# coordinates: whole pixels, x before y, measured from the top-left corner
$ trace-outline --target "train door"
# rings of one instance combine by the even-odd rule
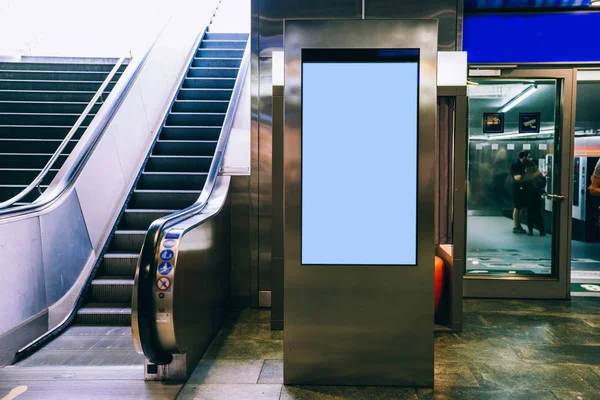
[[[587,69],[577,71],[575,127],[573,173],[572,224],[572,257],[571,290],[573,296],[600,296],[600,198],[591,196],[587,188],[591,182],[591,177],[600,158],[600,101],[600,70],[591,70]]]
[[[571,214],[573,126],[571,114],[574,91],[574,71],[570,69],[484,69],[471,68],[468,96],[469,116],[466,183],[467,187],[466,262],[464,293],[466,297],[519,298],[554,298],[563,299],[569,297],[570,267]]]

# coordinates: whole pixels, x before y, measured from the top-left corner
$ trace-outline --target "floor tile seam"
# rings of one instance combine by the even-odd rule
[[[91,383],[99,381],[128,381],[139,382],[143,381],[143,377],[141,376],[139,377],[124,378],[114,377],[110,377],[104,378],[100,377],[77,379],[65,378],[61,379],[56,377],[41,379],[31,378],[17,379],[1,380],[0,378],[0,383],[5,384],[17,383],[21,384],[31,382],[72,382]],[[152,383],[151,381],[146,383]]]
[[[262,359],[262,364],[258,375],[255,383],[258,384],[264,368],[265,366],[265,359]]]
[[[472,311],[464,312],[464,315],[475,314],[488,315],[486,314],[495,315],[524,316],[523,317],[529,316],[539,318],[547,317],[564,318],[580,318],[583,316],[593,316],[599,314],[585,314],[579,313],[559,312],[541,313],[537,313],[533,311],[505,311],[495,310],[491,311],[485,310],[487,311]]]
[[[32,358],[35,354],[39,354],[45,352],[69,352],[67,351],[74,352],[89,352],[87,351],[96,352],[101,352],[105,351],[116,352],[124,352],[128,351],[135,352],[135,350],[133,349],[60,349],[46,348],[42,348],[32,355]]]

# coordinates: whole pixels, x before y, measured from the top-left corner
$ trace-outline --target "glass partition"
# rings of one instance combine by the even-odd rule
[[[573,295],[588,294],[592,292],[600,293],[600,198],[591,196],[587,189],[591,182],[591,177],[600,158],[600,94],[600,71],[578,71],[576,106],[575,133],[574,149],[572,233],[572,269],[571,278]]]
[[[544,197],[546,192],[551,193],[556,171],[553,162],[557,131],[557,83],[556,79],[517,80],[481,79],[475,81],[475,85],[469,87],[469,107],[467,193],[467,255],[466,272],[470,275],[519,275],[536,276],[552,275],[553,203]]]

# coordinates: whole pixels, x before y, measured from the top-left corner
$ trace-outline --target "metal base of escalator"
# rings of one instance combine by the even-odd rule
[[[144,357],[136,352],[133,347],[131,335],[131,329],[127,326],[71,326],[64,333],[35,353],[14,365],[18,367],[49,366],[122,366],[143,365]]]

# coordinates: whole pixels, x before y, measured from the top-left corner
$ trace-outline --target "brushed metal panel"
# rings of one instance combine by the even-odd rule
[[[249,199],[250,177],[246,176],[237,176],[232,178],[230,192],[232,212],[232,226],[231,233],[232,249],[231,253],[232,259],[231,284],[231,289],[232,303],[234,307],[249,307],[251,294],[250,290],[251,274],[250,249],[250,206]]]
[[[259,9],[259,27],[260,33],[259,46],[260,44],[259,55],[262,57],[270,57],[272,51],[283,50],[283,19],[329,19],[333,18],[348,19],[358,19],[361,13],[362,0],[305,0],[296,2],[276,0],[260,0]]]
[[[7,332],[0,335],[0,367],[9,365],[14,361],[14,357],[20,348],[44,334],[48,329],[48,313],[46,308],[45,310],[30,318]],[[0,379],[6,377],[6,370],[0,375]]]
[[[272,109],[272,142],[273,146],[272,159],[273,172],[272,177],[273,194],[272,243],[272,292],[271,315],[271,328],[280,330],[283,329],[283,298],[284,276],[283,268],[284,244],[284,194],[283,135],[284,101],[283,94],[283,86],[273,86]]]
[[[113,132],[108,130],[100,141],[77,180],[75,186],[92,243],[95,249],[103,247],[106,236],[114,224],[114,218],[121,207],[124,197],[129,190],[124,179],[119,160],[117,149],[113,139]],[[97,206],[102,203],[102,207]]]
[[[50,213],[45,214],[40,217],[40,225],[42,236],[42,249],[46,289],[47,305],[51,306],[63,297],[71,288],[84,268],[92,250],[92,246],[78,200],[76,192],[72,190],[67,199]]]
[[[457,14],[458,2],[455,0],[423,0],[419,1],[409,0],[365,0],[365,11],[366,19],[412,18],[416,19],[425,18],[434,18],[439,19],[438,34],[438,50],[443,51],[452,51],[456,50],[457,31]]]
[[[258,201],[259,189],[258,185],[259,181],[259,91],[260,76],[258,49],[259,38],[258,25],[258,16],[259,4],[258,0],[252,0],[251,51],[252,49],[251,64],[251,169],[251,173],[248,192],[250,209],[249,233],[250,251],[250,304],[254,307],[258,307],[259,275],[259,241],[258,226],[259,218]]]
[[[289,384],[392,385],[401,386],[433,386],[433,342],[434,320],[433,295],[434,226],[433,215],[434,206],[435,156],[433,147],[436,115],[436,95],[437,20],[337,20],[333,21],[286,21],[285,61],[286,65],[284,145],[285,202],[284,383]],[[420,57],[418,175],[418,220],[417,239],[418,263],[417,267],[334,266],[301,266],[301,124],[301,48],[420,48]],[[360,204],[354,218],[369,218],[368,204]]]
[[[259,219],[258,223],[259,231],[259,291],[271,291],[271,259],[272,209],[272,114],[271,58],[259,58],[259,65],[260,70],[259,103],[259,182],[258,191]]]
[[[3,279],[3,286],[0,292],[0,302],[5,305],[10,305],[4,307],[0,318],[0,335],[9,331],[47,308],[46,293],[41,246],[41,238],[40,223],[38,217],[0,223],[0,255],[3,265],[2,275]]]
[[[137,152],[132,151],[132,149],[145,149],[148,145],[149,139],[155,135],[148,123],[148,117],[146,114],[144,101],[142,95],[142,86],[139,84],[132,89],[127,97],[127,101],[123,103],[118,113],[111,122],[111,130],[121,170],[126,182],[133,176],[136,176],[143,158],[147,155],[141,151]],[[152,99],[152,96],[147,95],[145,99]],[[155,93],[154,97],[160,96]]]

